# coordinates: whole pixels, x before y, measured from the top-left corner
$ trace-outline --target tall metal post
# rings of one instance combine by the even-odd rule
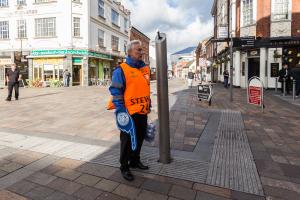
[[[278,77],[276,77],[275,80],[275,93],[279,92],[278,91]]]
[[[159,130],[159,151],[160,153],[159,162],[166,164],[170,163],[171,159],[170,150],[170,140],[169,117],[169,110],[168,87],[168,74],[167,51],[167,41],[166,34],[158,32],[156,39],[156,49],[157,83],[157,100],[158,108]]]
[[[230,101],[233,102],[233,39],[231,34],[231,38],[230,51]]]
[[[282,85],[283,89],[283,96],[286,96],[286,78],[283,78],[283,87]]]
[[[294,78],[292,82],[293,82],[292,90],[293,100],[295,100],[296,92],[296,81]]]

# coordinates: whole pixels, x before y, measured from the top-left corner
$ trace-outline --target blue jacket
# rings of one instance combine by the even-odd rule
[[[121,67],[119,65],[113,72],[112,79],[112,83],[109,89],[110,92],[113,97],[113,99],[112,101],[116,108],[116,109],[120,109],[125,108],[123,96],[126,88],[126,83],[124,75]],[[145,63],[142,61],[136,61],[131,58],[132,57],[126,57],[126,63],[132,67],[139,69],[140,68],[145,67]]]

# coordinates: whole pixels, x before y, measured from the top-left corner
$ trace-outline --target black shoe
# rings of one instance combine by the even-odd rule
[[[143,170],[148,170],[149,168],[150,167],[143,165],[140,161],[136,163],[130,163],[130,167],[133,168],[137,168]]]
[[[124,179],[128,181],[133,181],[134,179],[134,177],[129,169],[122,169],[121,167],[120,171],[121,169],[121,173]]]
[[[18,101],[18,98],[15,98],[16,101]]]
[[[11,99],[7,98],[6,101],[11,101]]]

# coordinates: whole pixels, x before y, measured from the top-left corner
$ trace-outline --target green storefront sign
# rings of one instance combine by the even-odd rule
[[[31,50],[31,55],[34,56],[38,56],[55,55],[65,55],[69,54],[73,55],[90,56],[102,59],[111,59],[111,55],[103,54],[101,53],[91,52],[87,50],[33,50],[32,52]]]

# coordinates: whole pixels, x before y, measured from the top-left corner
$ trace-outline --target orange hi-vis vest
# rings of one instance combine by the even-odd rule
[[[123,96],[125,106],[128,111],[130,115],[137,114],[148,114],[150,111],[150,70],[148,66],[139,69],[135,68],[132,67],[125,63],[123,63],[119,66],[121,67],[124,74],[126,85],[126,87],[124,93],[124,98]],[[116,108],[112,102],[113,97],[112,97],[109,102],[107,107],[108,111]]]

